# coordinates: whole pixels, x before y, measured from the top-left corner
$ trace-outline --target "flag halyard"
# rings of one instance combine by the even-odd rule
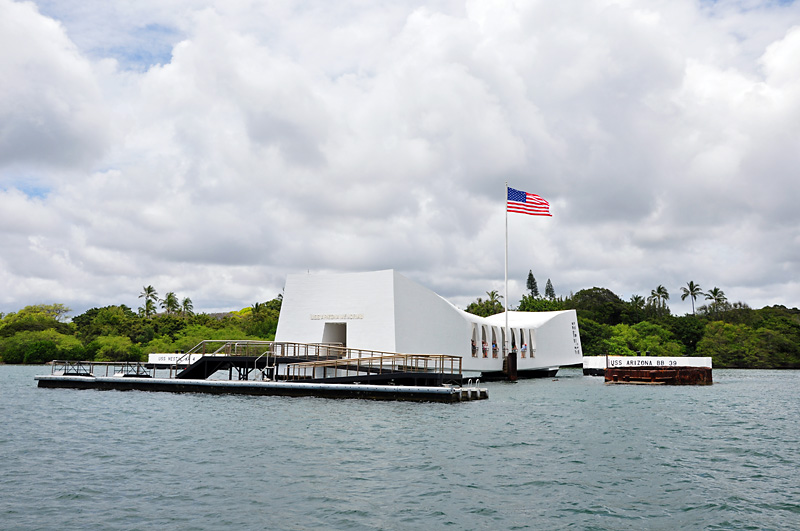
[[[552,216],[549,211],[549,204],[545,199],[540,196],[511,188],[508,188],[507,207],[507,212],[511,212],[531,215],[546,216]]]

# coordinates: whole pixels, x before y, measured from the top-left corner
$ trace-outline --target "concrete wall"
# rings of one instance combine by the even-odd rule
[[[347,347],[395,352],[393,288],[393,270],[374,272],[318,275],[289,275],[287,279],[279,322],[276,334],[276,341],[311,343],[323,342],[323,335],[326,323],[346,323]]]
[[[395,324],[395,342],[399,352],[406,353],[442,354],[468,357],[470,350],[469,334],[470,326],[455,307],[430,290],[413,282],[399,274],[394,274]]]

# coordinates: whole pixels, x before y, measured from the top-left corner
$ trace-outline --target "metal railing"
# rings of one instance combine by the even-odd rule
[[[462,358],[458,356],[417,354],[403,354],[370,350],[346,348],[339,344],[317,344],[279,343],[264,341],[243,341],[209,340],[200,343],[170,366],[169,379],[179,371],[179,365],[186,367],[189,363],[189,355],[214,356],[254,356],[253,370],[258,369],[258,361],[265,357],[274,365],[262,368],[262,380],[267,369],[271,369],[273,377],[290,380],[300,380],[312,378],[342,377],[394,373],[417,373],[440,374],[444,376],[460,376],[462,372]],[[109,362],[54,360],[51,367],[51,375],[94,377],[98,376],[135,377],[156,378],[156,366],[149,370],[142,362]],[[277,374],[278,357],[300,359],[305,361],[285,363],[286,369],[281,376]]]
[[[462,358],[457,356],[442,355],[402,354],[357,350],[358,356],[352,356],[331,360],[288,364],[285,377],[289,380],[301,380],[314,378],[341,377],[346,377],[375,374],[398,373],[424,373],[460,376],[462,368]],[[361,356],[366,353],[370,356]]]
[[[318,360],[326,360],[332,357],[343,357],[347,355],[347,349],[339,343],[320,343],[310,344],[252,340],[203,340],[178,358],[170,367],[170,377],[192,363],[192,356],[248,356],[256,358],[253,368],[257,367],[260,359],[266,356],[268,360],[272,358],[273,364],[278,357],[316,358]]]
[[[155,368],[151,372],[142,363],[125,361],[113,362],[77,361],[65,360],[53,360],[51,367],[51,375],[76,376],[85,376],[92,377],[96,376],[143,377],[155,377]]]
[[[333,374],[345,377],[362,373],[381,374],[389,372],[438,373],[445,375],[460,375],[462,368],[462,357],[443,355],[404,354],[364,349],[349,348],[337,343],[300,343],[246,340],[204,340],[177,359],[170,372],[179,372],[179,365],[188,366],[192,355],[215,356],[251,356],[256,358],[252,369],[257,369],[259,360],[264,357],[271,358],[273,365],[261,371],[263,380],[268,368],[272,371],[273,377],[277,377],[277,358],[297,358],[316,361],[305,361],[298,363],[288,363],[286,372],[281,375],[282,379],[307,379],[309,371],[313,375],[319,368],[323,375]]]
[[[188,364],[192,355],[215,356],[250,356],[261,357],[266,356],[301,357],[315,357],[319,358],[333,356],[344,357],[347,351],[340,343],[325,343],[311,344],[293,343],[253,340],[203,340],[177,359],[175,365]]]

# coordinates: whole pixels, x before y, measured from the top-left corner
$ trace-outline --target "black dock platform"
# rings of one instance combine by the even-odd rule
[[[128,377],[60,376],[44,375],[35,377],[40,388],[65,388],[128,391],[132,390],[143,391],[185,393],[228,394],[274,396],[311,396],[329,398],[355,398],[381,400],[444,402],[448,403],[489,398],[486,388],[445,386],[438,387],[424,386],[384,385],[328,383],[276,382],[222,380],[194,380],[169,378],[163,379]]]
[[[460,358],[442,355],[413,355],[379,352],[356,351],[354,357],[331,354],[329,348],[324,349],[325,355],[308,356],[307,344],[288,349],[285,344],[279,349],[271,349],[258,354],[233,355],[213,353],[194,356],[191,363],[175,363],[168,367],[168,377],[158,377],[159,367],[135,362],[93,362],[53,361],[50,375],[35,376],[39,387],[108,390],[131,390],[185,393],[234,394],[285,396],[314,396],[332,398],[361,398],[385,400],[456,402],[488,398],[488,391],[469,382],[464,387]],[[346,351],[345,355],[354,356],[353,351]],[[301,355],[285,355],[288,351]]]

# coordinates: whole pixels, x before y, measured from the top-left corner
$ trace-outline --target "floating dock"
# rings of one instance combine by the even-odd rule
[[[131,390],[182,393],[237,394],[271,396],[312,396],[328,398],[355,398],[381,400],[448,402],[458,402],[489,398],[486,388],[446,386],[439,387],[361,384],[278,382],[219,380],[160,379],[155,378],[43,375],[35,377],[40,388],[62,388],[112,390],[126,391]]]
[[[439,355],[414,355],[345,349],[341,347],[263,342],[202,342],[188,353],[174,356],[169,363],[53,361],[50,375],[35,376],[39,387],[110,390],[130,390],[187,393],[237,394],[277,396],[313,396],[331,398],[356,398],[386,400],[452,402],[487,399],[488,391],[470,380],[464,385],[459,357]]]

